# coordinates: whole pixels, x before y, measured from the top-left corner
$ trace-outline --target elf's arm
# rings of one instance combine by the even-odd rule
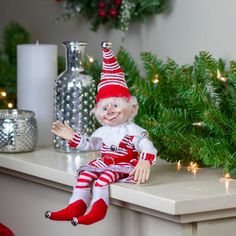
[[[141,183],[145,183],[149,178],[150,177],[150,173],[151,165],[153,165],[156,163],[156,159],[157,151],[152,142],[147,138],[147,134],[143,136],[145,137],[140,138],[136,138],[136,143],[135,145],[137,149],[140,153],[140,157],[138,162],[136,166],[132,172],[129,174],[132,176],[134,176],[134,180],[139,184]]]
[[[52,132],[58,136],[59,136],[64,139],[68,140],[68,146],[72,148],[75,148],[81,151],[98,150],[100,149],[102,143],[101,139],[98,138],[85,136],[75,132],[74,131],[66,122],[62,123],[57,121],[58,122],[54,122],[52,128]]]

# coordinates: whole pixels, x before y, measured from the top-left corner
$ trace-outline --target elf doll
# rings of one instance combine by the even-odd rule
[[[108,208],[109,200],[109,185],[118,181],[138,183],[138,184],[146,182],[149,178],[151,165],[155,164],[157,151],[153,144],[148,138],[147,131],[134,123],[132,121],[137,113],[138,105],[136,98],[131,96],[125,80],[124,73],[117,62],[111,49],[111,42],[102,42],[103,56],[103,67],[96,97],[96,105],[92,112],[103,127],[98,128],[90,137],[83,136],[79,133],[75,133],[67,123],[54,122],[52,132],[68,141],[68,145],[81,151],[100,150],[100,156],[86,165],[81,167],[77,171],[77,182],[67,207],[61,210],[55,212],[47,211],[45,214],[46,218],[53,220],[64,221],[70,221],[75,226],[78,224],[84,224],[88,225],[102,220],[105,216]],[[93,186],[91,208],[89,212],[85,214],[90,202],[90,189],[93,182]]]

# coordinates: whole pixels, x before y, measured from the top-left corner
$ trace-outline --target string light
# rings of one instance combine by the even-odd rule
[[[153,83],[156,84],[159,82],[158,78],[158,74],[155,74],[154,78]]]
[[[94,62],[94,58],[90,56],[88,56],[88,59],[90,63],[93,63]]]
[[[7,95],[5,91],[1,91],[1,95],[2,97],[6,97],[6,95]]]
[[[220,178],[220,182],[224,183],[225,187],[225,190],[226,194],[229,194],[229,187],[230,181],[234,181],[233,180],[229,173],[227,173],[224,175],[225,176]]]
[[[198,164],[195,162],[190,162],[189,166],[187,168],[188,171],[191,171],[195,176],[197,172],[199,168],[198,169]]]
[[[177,166],[176,167],[178,171],[181,169],[181,162],[180,159],[177,163]]]
[[[206,123],[202,122],[195,122],[191,125],[193,126],[198,127],[206,127]]]
[[[195,162],[190,162],[188,166],[186,168],[187,170],[192,172],[194,175],[195,176],[198,171],[199,168],[197,163]],[[180,160],[179,160],[176,165],[177,172],[178,170],[179,172],[182,167],[181,162]]]
[[[13,106],[13,104],[12,103],[8,103],[8,108],[12,108]]]
[[[191,125],[201,127],[202,126],[202,122],[196,122]]]
[[[223,82],[226,82],[227,80],[227,78],[223,77],[222,76],[218,68],[217,73],[217,79]]]

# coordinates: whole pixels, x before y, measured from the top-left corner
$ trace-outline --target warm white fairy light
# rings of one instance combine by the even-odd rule
[[[202,126],[202,122],[196,122],[191,125],[201,127]]]
[[[8,108],[12,108],[13,106],[13,104],[12,103],[8,103]]]
[[[88,59],[90,63],[93,63],[94,62],[94,58],[90,56],[88,56]]]
[[[221,183],[224,183],[225,189],[225,193],[228,194],[229,194],[229,186],[231,181],[236,181],[233,179],[232,178],[229,173],[226,173],[223,177],[219,177],[221,178],[219,179]]]
[[[181,169],[181,163],[180,159],[177,163],[176,167],[178,171]]]
[[[6,95],[7,95],[5,91],[1,91],[1,95],[2,97],[6,97]]]
[[[231,177],[229,173],[226,173],[224,176],[225,179],[230,179]]]
[[[217,73],[217,79],[223,82],[226,82],[227,80],[227,78],[223,77],[222,76],[218,68]]]
[[[187,168],[188,171],[191,171],[195,176],[197,172],[199,168],[198,169],[198,164],[195,162],[190,162],[188,167]]]
[[[158,75],[156,73],[154,77],[153,83],[156,84],[159,82],[158,77]]]

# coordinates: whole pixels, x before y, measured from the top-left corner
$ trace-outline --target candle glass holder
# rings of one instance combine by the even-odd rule
[[[83,135],[91,135],[94,131],[96,127],[96,122],[94,117],[89,114],[91,110],[95,104],[96,86],[95,82],[91,76],[85,74],[83,66],[84,54],[87,43],[79,41],[68,41],[63,43],[65,48],[66,60],[66,67],[65,71],[61,73],[55,83],[54,106],[54,121],[67,122],[71,126],[73,130],[82,134]],[[67,141],[55,135],[54,138],[54,146],[56,150],[63,152],[76,152],[76,150],[71,148],[67,146]]]
[[[34,151],[36,147],[38,136],[38,129],[36,120],[34,116],[35,115],[33,111],[20,110],[12,109],[0,109],[0,152],[13,153]]]

